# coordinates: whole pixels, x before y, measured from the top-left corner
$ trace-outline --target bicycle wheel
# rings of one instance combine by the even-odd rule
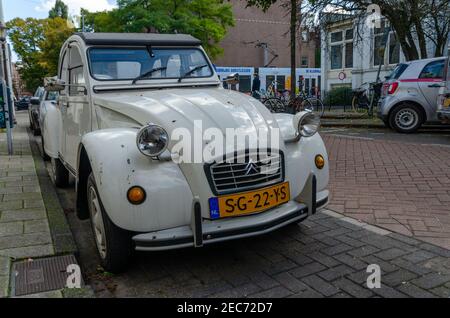
[[[314,98],[309,98],[304,101],[304,110],[308,110],[313,112],[317,114],[321,117],[324,115],[325,108],[322,101],[318,98],[312,97]]]
[[[352,100],[352,108],[353,112],[356,112],[359,106],[359,98],[355,95]]]
[[[265,100],[263,104],[272,112],[275,113],[280,113],[285,111],[285,105],[282,100],[281,100],[278,98],[272,97],[274,98],[269,98]]]

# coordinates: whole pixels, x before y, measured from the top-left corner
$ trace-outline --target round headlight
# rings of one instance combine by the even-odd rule
[[[301,136],[306,137],[310,137],[314,135],[318,132],[320,125],[320,116],[312,112],[307,111],[302,113],[298,121],[298,132]]]
[[[168,145],[169,137],[166,131],[162,127],[152,124],[148,124],[150,125],[144,127],[138,132],[137,137],[137,146],[140,152],[145,155],[151,157],[156,157],[162,154],[166,150]]]

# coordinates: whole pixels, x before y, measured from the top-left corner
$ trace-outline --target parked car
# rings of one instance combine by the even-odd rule
[[[436,101],[442,84],[444,68],[446,58],[432,58],[430,59],[417,60],[399,64],[388,78],[383,87],[382,94],[378,107],[378,117],[382,119],[387,126],[392,128],[401,133],[415,133],[425,122],[438,122]]]
[[[39,112],[39,125],[41,132],[41,148],[42,146],[41,153],[44,161],[49,161],[50,157],[46,154],[45,149],[45,136],[48,132],[53,130],[51,129],[45,129],[45,118],[47,114],[47,110],[51,108],[53,109],[57,107],[57,100],[60,93],[53,91],[45,91],[43,100],[40,105]],[[49,140],[53,139],[47,135],[47,139]],[[54,122],[54,120],[48,120],[47,122]]]
[[[102,265],[108,272],[119,272],[126,267],[133,250],[156,251],[192,247],[267,233],[289,224],[302,221],[327,204],[329,192],[326,188],[329,180],[328,159],[325,146],[319,134],[320,118],[311,112],[295,114],[273,114],[254,98],[237,92],[224,89],[199,40],[188,35],[79,33],[70,37],[61,50],[58,78],[47,82],[47,91],[59,91],[58,107],[49,107],[44,119],[45,151],[51,158],[54,181],[57,186],[67,186],[70,173],[76,180],[76,213],[81,220],[90,218],[95,240]],[[215,153],[207,160],[193,148],[179,148],[174,136],[178,132],[195,135],[200,125],[214,129],[225,139],[223,145],[234,142],[234,137],[226,138],[226,132],[233,129],[250,134],[265,131],[275,136],[271,148],[263,143],[255,146],[246,142],[240,143],[222,153]],[[189,154],[200,155],[200,161],[175,160]],[[200,140],[201,148],[208,150],[213,145],[207,140]],[[229,85],[236,83],[236,77],[229,76]],[[261,156],[270,152],[270,162]]]
[[[445,77],[439,94],[438,101],[438,113],[437,111],[438,119],[444,124],[450,124],[450,60],[448,57],[445,64],[445,68],[444,73]]]
[[[29,96],[24,96],[19,99],[19,100],[15,102],[15,106],[16,110],[20,111],[23,110],[28,110],[30,103],[31,97]]]
[[[41,132],[40,130],[39,119],[39,115],[40,105],[44,98],[45,92],[45,91],[44,87],[39,87],[36,91],[34,96],[30,99],[30,105],[28,109],[30,128],[33,133],[35,136],[39,136]]]

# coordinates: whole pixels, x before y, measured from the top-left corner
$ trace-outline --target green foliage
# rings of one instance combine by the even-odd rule
[[[324,99],[324,104],[328,106],[328,105],[335,106],[351,105],[353,95],[352,88],[347,86],[343,86],[341,87],[337,87],[330,90],[326,95]]]
[[[61,0],[56,0],[54,7],[49,11],[49,18],[53,19],[54,18],[61,17],[59,18],[67,19],[68,17],[68,6]]]
[[[118,0],[118,8],[111,11],[103,12],[91,13],[85,10],[83,12],[85,16],[85,23],[88,30],[94,30],[97,32],[135,32],[184,33],[189,34],[202,40],[204,47],[213,58],[221,54],[223,50],[219,47],[219,42],[223,39],[227,32],[227,28],[234,25],[232,9],[231,4],[225,4],[223,0]]]
[[[20,71],[21,75],[24,80],[27,90],[34,91],[37,87],[41,85],[44,77],[56,75],[60,49],[65,40],[74,32],[69,27],[65,19],[57,17],[53,19],[39,19],[29,18],[25,19],[15,18],[7,23],[8,35],[19,58],[21,66]]]

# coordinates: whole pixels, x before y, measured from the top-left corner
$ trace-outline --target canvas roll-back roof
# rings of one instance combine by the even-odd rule
[[[167,34],[145,33],[77,33],[87,45],[125,45],[148,46],[194,46],[201,45],[201,41],[191,35],[183,34]]]

